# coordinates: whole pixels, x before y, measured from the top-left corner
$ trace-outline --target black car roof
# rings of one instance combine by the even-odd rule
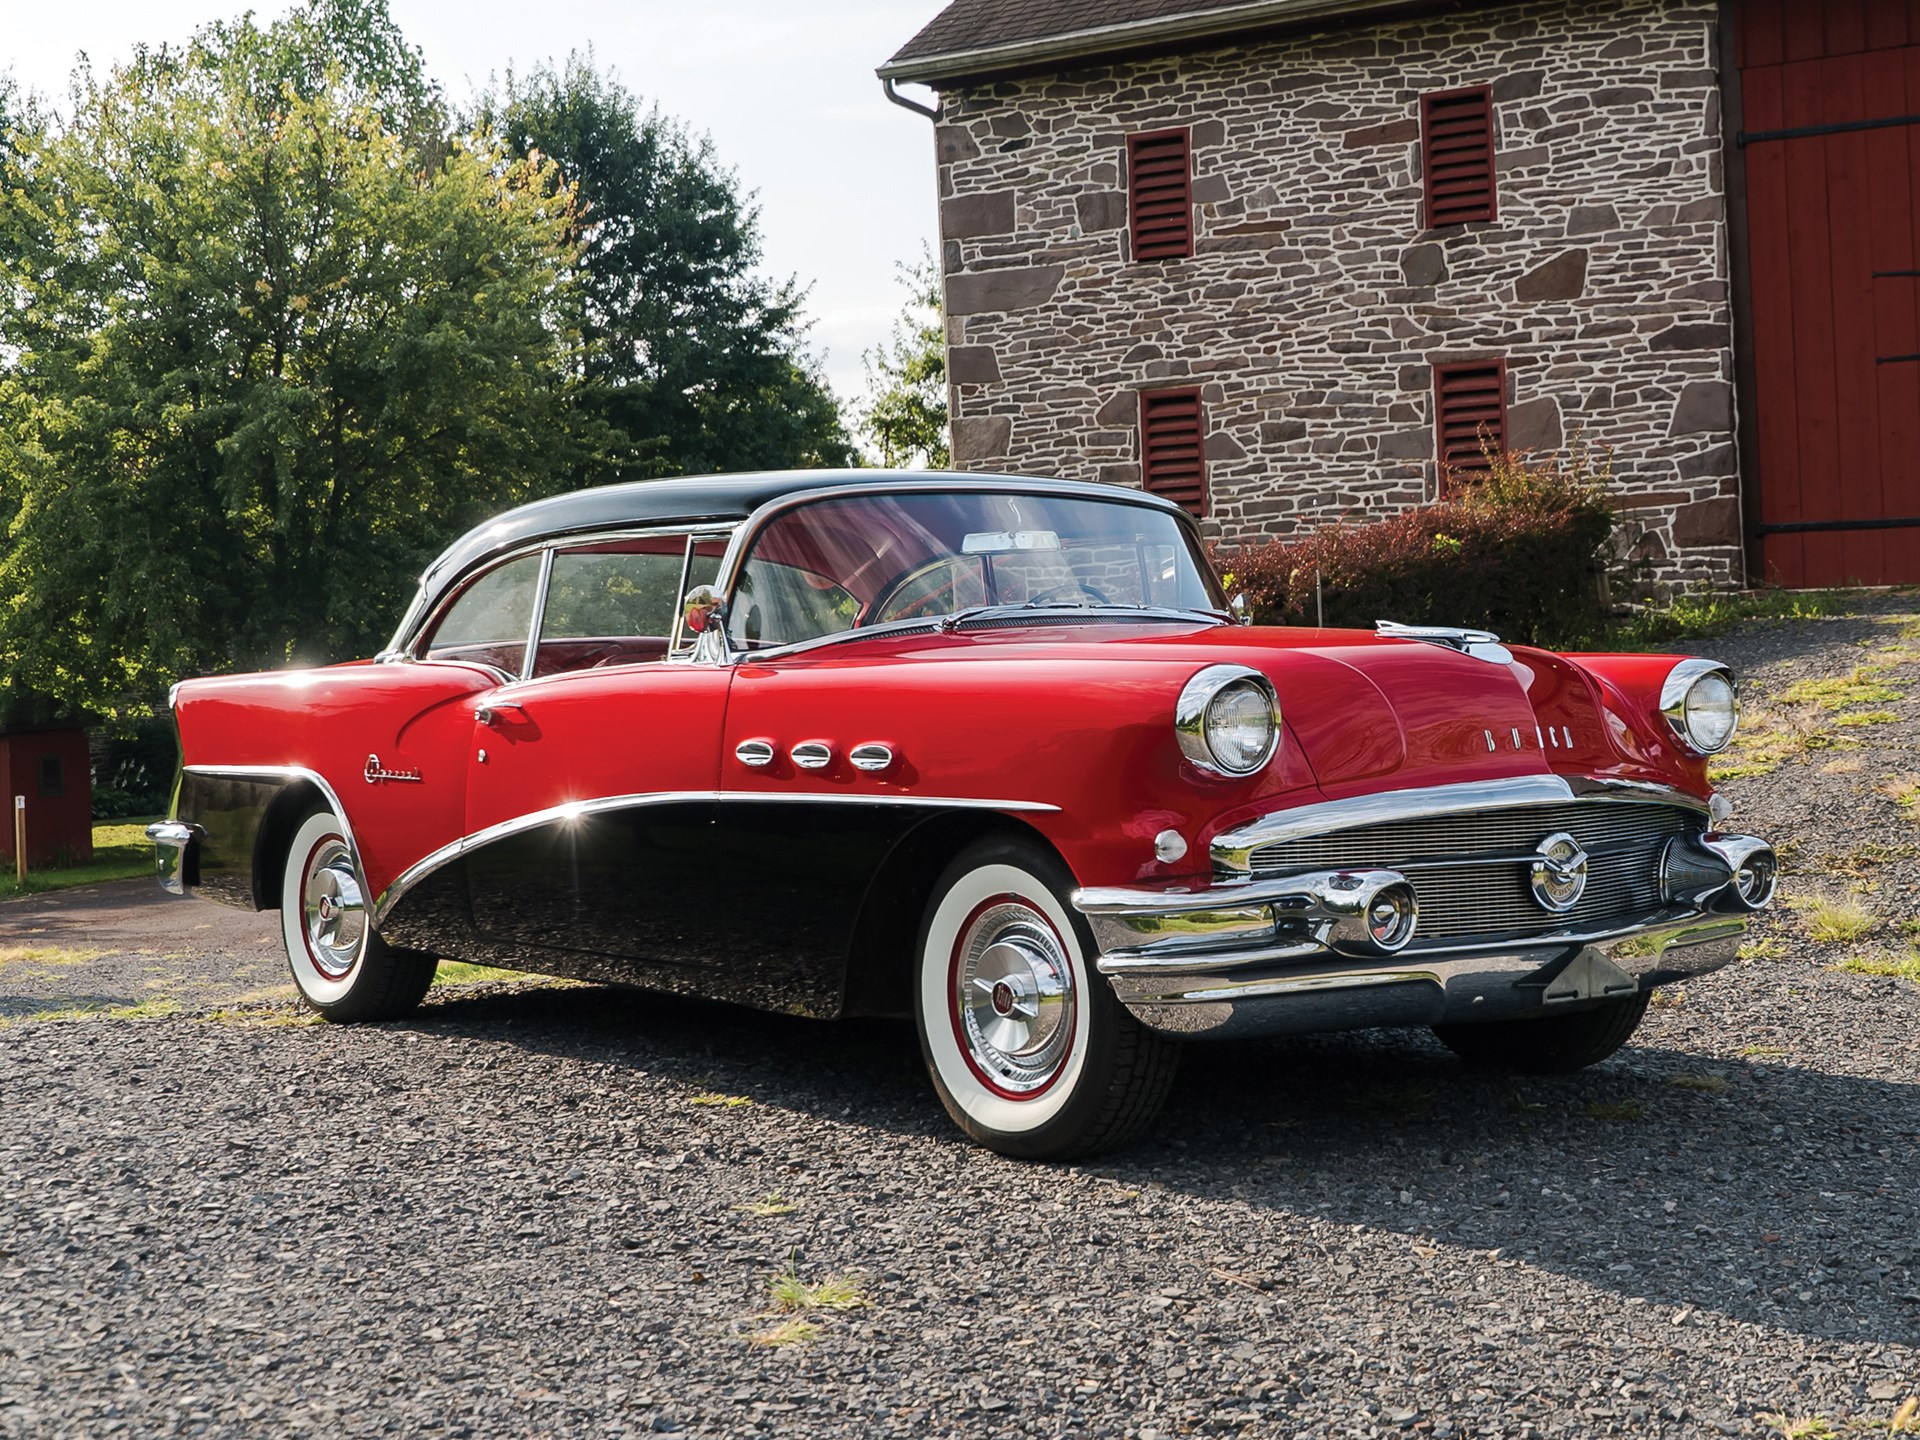
[[[422,596],[411,614],[432,608],[450,586],[479,561],[552,538],[639,526],[710,522],[724,524],[743,520],[764,504],[794,494],[869,486],[891,489],[1011,488],[1111,500],[1128,500],[1185,515],[1169,501],[1126,487],[1107,484],[968,473],[864,469],[783,471],[642,481],[588,488],[536,501],[502,513],[461,537],[428,566],[421,579]]]

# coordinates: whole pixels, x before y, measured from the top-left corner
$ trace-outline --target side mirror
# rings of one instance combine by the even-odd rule
[[[1242,591],[1234,594],[1229,601],[1229,608],[1235,624],[1244,626],[1252,623],[1251,607],[1246,593]]]
[[[689,632],[698,635],[704,634],[710,627],[723,625],[726,618],[725,600],[709,585],[702,585],[689,590],[684,601],[684,623]]]

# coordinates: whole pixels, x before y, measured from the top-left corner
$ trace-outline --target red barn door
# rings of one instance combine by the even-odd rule
[[[1920,246],[1916,246],[1916,196],[1920,196],[1920,0],[1740,0],[1735,33],[1744,107],[1740,136],[1747,178],[1754,367],[1753,410],[1761,570],[1764,580],[1791,586],[1920,582]]]

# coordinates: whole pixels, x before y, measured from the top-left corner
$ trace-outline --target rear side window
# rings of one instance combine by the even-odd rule
[[[515,559],[484,574],[466,588],[431,632],[425,647],[425,658],[486,664],[512,675],[520,673],[530,633],[542,559],[536,554]]]

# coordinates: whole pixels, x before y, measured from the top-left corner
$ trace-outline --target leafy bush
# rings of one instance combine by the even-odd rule
[[[1580,449],[1568,457],[1494,456],[1491,473],[1464,486],[1456,497],[1369,524],[1331,526],[1299,538],[1214,555],[1231,588],[1244,591],[1258,624],[1314,624],[1316,575],[1321,586],[1326,625],[1370,629],[1376,619],[1485,628],[1511,640],[1566,648],[1598,642],[1609,630],[1603,580],[1615,521],[1606,499],[1606,467]]]

